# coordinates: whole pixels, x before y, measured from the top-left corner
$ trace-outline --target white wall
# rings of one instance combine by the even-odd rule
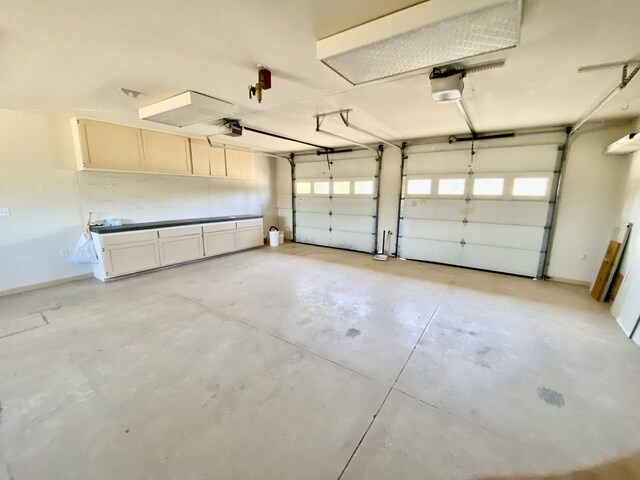
[[[631,235],[622,260],[620,271],[624,278],[623,283],[612,307],[611,311],[615,318],[631,330],[635,322],[640,316],[640,196],[640,150],[631,155],[621,156],[620,161],[627,162],[629,169],[623,190],[624,198],[621,215],[621,228],[629,222],[633,224]],[[638,119],[631,131],[640,132],[640,119]],[[636,343],[640,344],[640,328],[633,337]]]
[[[81,232],[85,214],[92,210],[95,218],[122,218],[129,222],[201,217],[234,214],[263,214],[266,227],[277,222],[276,201],[276,171],[274,158],[255,155],[255,174],[253,180],[215,179],[170,175],[76,171],[69,116],[35,114],[0,109],[0,207],[10,207],[11,217],[0,217],[0,292],[81,275],[92,271],[87,266],[75,265],[59,255],[61,249],[72,250]]]
[[[623,190],[623,204],[620,217],[622,229],[628,222],[633,223],[630,239],[622,260],[621,271],[623,275],[628,271],[631,261],[635,254],[640,248],[640,150],[630,155],[620,157],[621,162],[626,162],[628,166],[627,178]],[[632,130],[634,132],[640,132],[640,118],[636,120]]]
[[[623,202],[623,189],[628,171],[628,162],[624,157],[608,156],[602,153],[604,148],[614,141],[629,133],[632,126],[626,123],[610,126],[592,127],[586,126],[576,134],[572,140],[567,160],[562,193],[560,200],[556,227],[548,274],[554,278],[590,283],[595,279],[609,241],[617,236]]]
[[[292,219],[292,193],[291,170],[290,162],[282,158],[276,158],[277,172],[277,213],[278,219],[276,225],[280,231],[284,231],[287,239],[292,240],[292,230],[293,226]]]
[[[82,212],[69,119],[61,116],[49,116],[4,110],[0,111],[0,207],[10,207],[11,217],[0,217],[0,291],[79,275],[90,272],[90,267],[70,264],[66,258],[60,257],[60,249],[72,249],[82,230]]]
[[[78,173],[83,209],[86,214],[92,211],[94,220],[109,218],[121,218],[125,223],[242,214],[263,214],[265,224],[275,222],[276,217],[275,200],[275,166],[273,158],[260,155],[254,155],[254,180],[245,180],[134,173],[83,171]]]
[[[396,242],[399,199],[401,184],[400,171],[401,173],[401,153],[399,149],[391,147],[385,147],[381,166],[379,216],[378,233],[378,240],[377,251],[379,251],[382,245],[382,231],[392,232],[390,236],[386,241],[385,251],[389,253],[395,253],[395,246]]]

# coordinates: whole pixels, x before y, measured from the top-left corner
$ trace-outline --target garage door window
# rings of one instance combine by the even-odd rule
[[[297,182],[296,187],[296,194],[310,194],[311,192],[311,183],[309,182]]]
[[[357,195],[372,195],[373,193],[374,184],[372,180],[368,180],[364,181],[354,181],[354,193]]]
[[[321,181],[317,182],[314,182],[314,194],[317,195],[328,195],[329,193],[329,182],[327,181]]]
[[[333,184],[333,194],[338,195],[349,195],[350,193],[350,181],[335,181]]]
[[[409,179],[407,183],[407,193],[410,195],[427,195],[431,194],[431,179]]]
[[[465,179],[440,179],[438,185],[438,195],[464,195],[465,187]]]
[[[549,179],[547,178],[535,178],[527,177],[525,178],[515,178],[513,188],[513,196],[534,197],[546,197]]]
[[[473,191],[473,195],[482,196],[500,196],[503,194],[504,186],[504,178],[476,178],[474,181]]]

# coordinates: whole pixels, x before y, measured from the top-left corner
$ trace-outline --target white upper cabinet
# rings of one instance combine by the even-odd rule
[[[189,138],[180,136],[146,130],[142,130],[142,135],[144,150],[145,170],[163,173],[174,173],[187,174],[191,173],[191,154],[189,146]]]
[[[245,179],[252,179],[254,175],[253,154],[249,151],[228,150],[223,147],[212,147],[204,140],[90,120],[72,118],[74,140],[79,169],[125,170],[130,171],[185,175],[192,175]]]
[[[225,152],[225,148],[217,148],[209,146],[207,141],[195,139],[190,139],[193,175],[202,175],[222,177],[227,177],[226,171]]]
[[[227,176],[231,178],[248,179],[252,179],[254,174],[253,169],[253,154],[248,151],[226,150],[226,160]]]
[[[80,119],[73,119],[76,127],[74,130],[79,163],[81,168],[89,168],[140,171],[144,170],[144,157],[141,132],[139,129],[106,123]]]

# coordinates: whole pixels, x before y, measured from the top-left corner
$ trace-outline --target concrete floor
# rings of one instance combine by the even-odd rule
[[[585,288],[406,261],[373,262],[370,255],[290,244],[272,249],[264,248],[104,284],[92,279],[0,299],[0,479],[181,479],[470,479],[477,475],[516,472],[544,472],[592,463],[640,448],[640,351],[620,331],[604,306],[591,301]]]

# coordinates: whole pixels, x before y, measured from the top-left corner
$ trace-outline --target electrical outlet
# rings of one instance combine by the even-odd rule
[[[66,249],[61,249],[59,252],[59,256],[62,257],[68,257],[69,253],[68,249],[64,248]]]
[[[11,215],[10,210],[8,207],[0,207],[0,216],[9,216]]]

